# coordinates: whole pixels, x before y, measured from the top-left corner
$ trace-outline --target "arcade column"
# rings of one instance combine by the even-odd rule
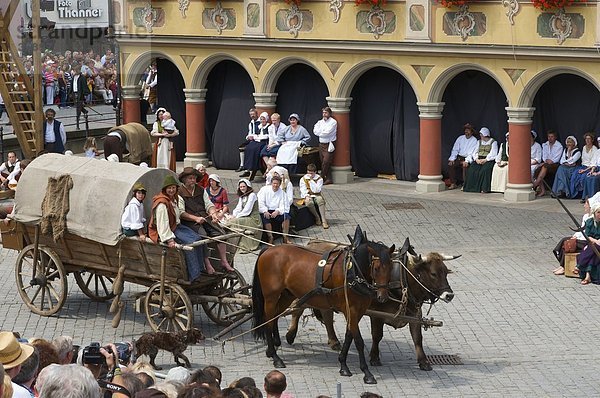
[[[442,179],[441,127],[442,112],[445,103],[424,103],[418,102],[420,123],[420,153],[418,181],[416,183],[416,191],[421,192],[439,192],[446,189],[445,185]]]
[[[208,159],[206,147],[205,128],[205,106],[207,89],[184,89],[186,108],[186,151],[184,159],[184,167],[195,167],[197,163],[202,163],[208,167]]]
[[[270,115],[275,112],[276,108],[276,99],[278,95],[277,93],[253,93],[255,101],[255,107],[257,110],[259,116],[261,112],[266,112]],[[282,122],[283,121],[287,120],[287,115],[281,115]],[[270,119],[268,122],[270,123]]]
[[[123,113],[123,123],[136,122],[141,124],[140,106],[140,96],[141,86],[123,86],[121,92],[122,105]],[[141,123],[145,125],[145,121]]]
[[[511,202],[522,202],[531,201],[535,198],[535,194],[532,188],[531,171],[530,167],[531,163],[531,132],[532,118],[535,108],[513,108],[507,107],[506,109],[508,116],[510,148],[510,153],[508,175],[508,183],[504,195],[504,199]]]
[[[335,184],[341,184],[353,182],[354,175],[352,171],[350,152],[350,122],[349,115],[352,98],[343,98],[327,97],[326,100],[333,113],[333,116],[337,122],[337,137],[335,145],[336,148],[334,152],[331,170],[332,179]]]

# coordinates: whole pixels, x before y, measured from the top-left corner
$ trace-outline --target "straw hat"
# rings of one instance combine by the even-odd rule
[[[181,182],[183,182],[184,178],[188,176],[193,175],[197,178],[196,179],[200,177],[201,176],[199,172],[199,171],[192,167],[185,167],[178,177]]]
[[[145,193],[146,192],[146,188],[144,186],[141,182],[136,182],[133,187],[133,192],[142,191]]]
[[[33,347],[25,344],[19,343],[12,332],[4,332],[0,332],[0,361],[6,370],[11,369],[23,363],[33,353],[34,349]]]
[[[166,187],[174,185],[176,186],[180,186],[181,185],[173,175],[167,175],[164,179],[162,189],[166,188]]]

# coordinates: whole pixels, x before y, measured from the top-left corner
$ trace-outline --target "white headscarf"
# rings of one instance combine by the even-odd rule
[[[575,145],[576,148],[578,146],[578,142],[575,136],[571,135],[569,136],[565,139],[565,147],[567,143],[567,142],[569,139],[573,140],[573,141]]]

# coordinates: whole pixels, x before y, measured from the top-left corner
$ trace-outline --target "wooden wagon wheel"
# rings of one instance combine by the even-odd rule
[[[145,310],[148,321],[154,331],[161,331],[174,332],[184,330],[190,330],[193,326],[193,320],[194,312],[192,304],[186,292],[178,285],[169,283],[165,283],[162,302],[161,301],[161,283],[157,282],[151,286],[146,295],[145,304]]]
[[[202,302],[201,304],[208,317],[215,323],[221,326],[228,326],[243,317],[248,312],[242,310],[249,309],[244,304],[235,304],[219,302]],[[235,274],[230,273],[221,279],[218,283],[208,294],[220,297],[232,297],[236,294],[246,295],[250,298],[250,287],[245,280],[241,273],[235,269]]]
[[[113,283],[114,279],[106,276],[95,274],[94,272],[86,271],[78,271],[73,273],[77,284],[84,294],[94,301],[106,301],[115,297],[113,290]]]
[[[55,252],[48,247],[43,245],[39,245],[37,253],[38,261],[34,261],[35,244],[32,244],[25,247],[19,254],[17,258],[15,273],[16,281],[19,293],[25,304],[35,313],[44,316],[49,316],[54,314],[60,310],[64,304],[66,300],[68,290],[67,275],[61,261]]]

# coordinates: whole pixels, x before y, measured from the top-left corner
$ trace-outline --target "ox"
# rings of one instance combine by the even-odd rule
[[[390,295],[398,300],[402,299],[402,286],[407,283],[408,299],[404,313],[402,317],[393,317],[399,310],[399,302],[390,300],[385,303],[378,303],[374,299],[367,313],[371,318],[372,346],[370,353],[370,365],[375,366],[381,366],[379,344],[383,337],[383,325],[387,324],[395,328],[402,328],[408,324],[415,347],[417,360],[420,369],[430,371],[432,367],[423,349],[422,340],[421,310],[422,304],[429,301],[433,303],[439,299],[445,302],[449,302],[453,299],[454,294],[447,280],[447,274],[451,272],[446,266],[444,261],[455,259],[460,256],[447,256],[437,253],[430,253],[425,256],[417,255],[407,238],[400,253],[401,258],[394,260],[391,278]],[[328,345],[333,349],[338,351],[341,347],[333,326],[333,310],[314,310],[316,316],[326,326],[328,337]],[[291,345],[294,341],[297,333],[299,319],[302,314],[303,308],[294,312],[286,337],[287,342]],[[309,244],[310,249],[323,251],[331,249],[332,245],[318,242]],[[409,322],[408,318],[413,318],[414,322]],[[401,263],[406,265],[406,272]]]

